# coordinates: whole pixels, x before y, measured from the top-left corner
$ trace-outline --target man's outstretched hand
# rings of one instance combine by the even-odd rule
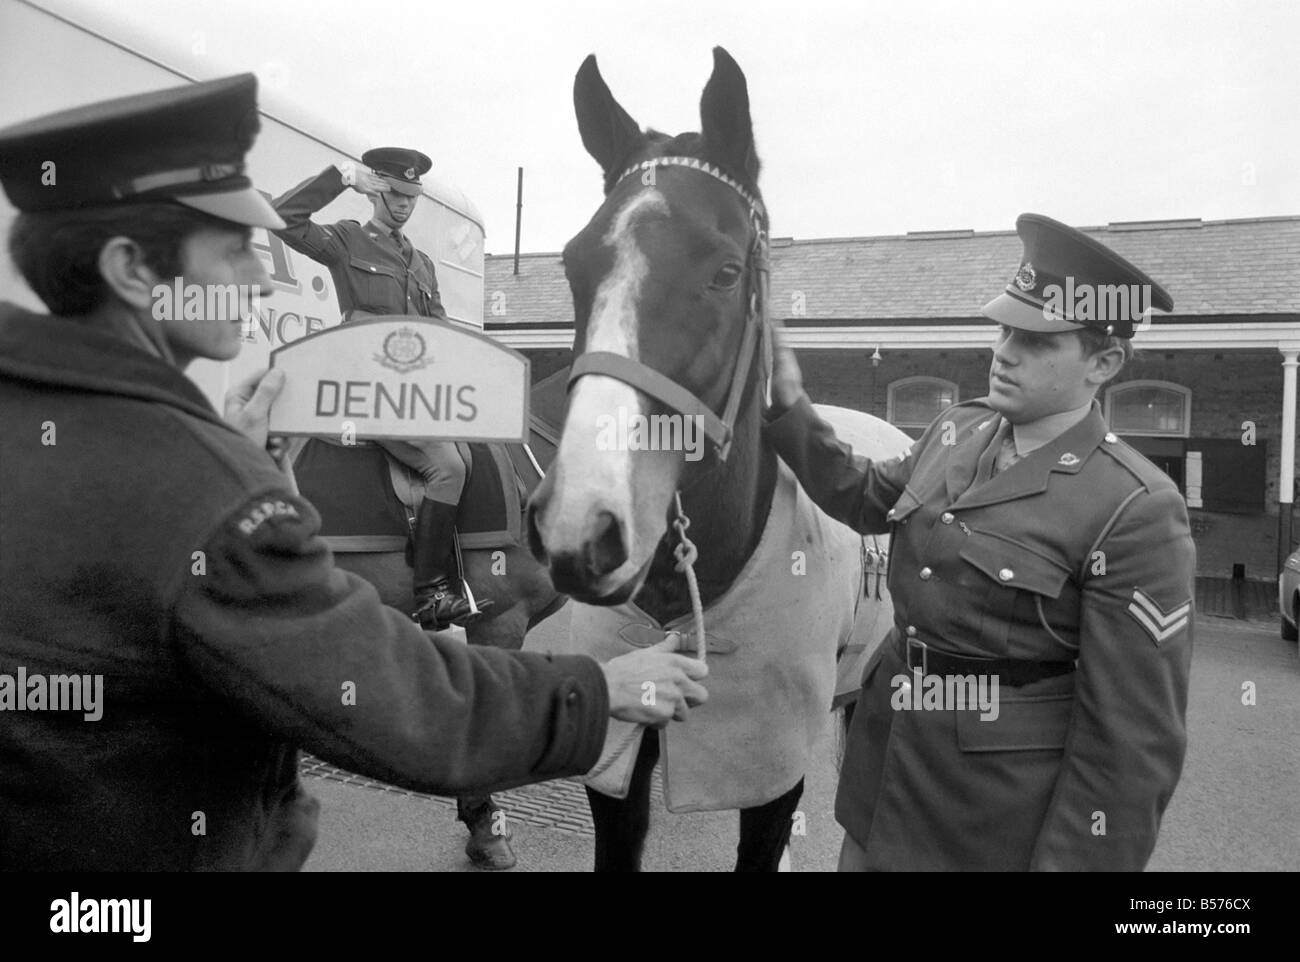
[[[659,644],[614,658],[602,666],[609,689],[610,715],[619,720],[661,728],[671,720],[685,721],[689,708],[706,702],[708,695],[704,687],[697,682],[708,674],[707,665],[698,659],[675,653],[680,642],[680,635],[672,635]]]

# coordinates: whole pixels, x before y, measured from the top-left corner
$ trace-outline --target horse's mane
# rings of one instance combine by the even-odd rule
[[[672,136],[650,128],[645,131],[643,141],[627,158],[607,174],[604,191],[608,194],[624,171],[640,161],[660,156],[680,156],[697,157],[719,168],[739,183],[754,196],[761,200],[762,196],[757,184],[757,177],[760,165],[756,153],[754,159],[754,169],[752,173],[737,169],[709,148],[703,136],[697,132],[689,132]]]

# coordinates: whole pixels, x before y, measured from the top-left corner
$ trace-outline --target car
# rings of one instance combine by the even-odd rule
[[[1296,550],[1286,560],[1278,579],[1281,637],[1289,641],[1296,641],[1300,631],[1300,549]]]

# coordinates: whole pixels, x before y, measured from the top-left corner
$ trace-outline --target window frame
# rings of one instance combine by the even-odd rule
[[[1120,436],[1165,438],[1190,438],[1192,389],[1174,382],[1152,379],[1139,379],[1124,382],[1112,386],[1107,389],[1104,400],[1104,414],[1106,422]],[[1124,429],[1115,425],[1113,418],[1116,397],[1128,391],[1144,388],[1157,388],[1175,393],[1182,397],[1182,427],[1178,432],[1164,431],[1136,431]]]
[[[929,426],[930,422],[920,423],[905,423],[895,420],[895,407],[896,389],[924,382],[952,392],[953,404],[960,403],[960,388],[958,384],[943,378],[930,375],[914,375],[893,380],[887,387],[886,408],[886,420],[891,424],[900,428],[919,428],[923,429]]]

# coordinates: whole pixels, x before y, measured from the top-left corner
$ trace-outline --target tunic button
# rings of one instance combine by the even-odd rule
[[[941,523],[948,525],[954,522],[954,515],[949,512],[944,512],[940,518]]]
[[[1002,568],[998,574],[999,577],[1003,582],[1012,580],[1014,576],[1013,570],[1009,568]]]
[[[917,630],[914,626],[908,625],[905,630],[906,634],[910,637],[914,637],[917,633]]]
[[[373,266],[371,266],[370,269],[371,272],[376,272],[377,270],[377,268]]]
[[[923,580],[929,580],[932,574],[932,570],[929,566],[921,568],[918,576]]]
[[[578,700],[579,697],[577,692],[570,691],[566,698],[567,703],[571,704],[575,704]]]
[[[891,520],[895,517],[896,513],[896,509],[890,509],[886,515],[887,520]]]
[[[1115,444],[1118,440],[1117,436],[1113,433],[1107,433],[1104,438],[1106,443]]]

